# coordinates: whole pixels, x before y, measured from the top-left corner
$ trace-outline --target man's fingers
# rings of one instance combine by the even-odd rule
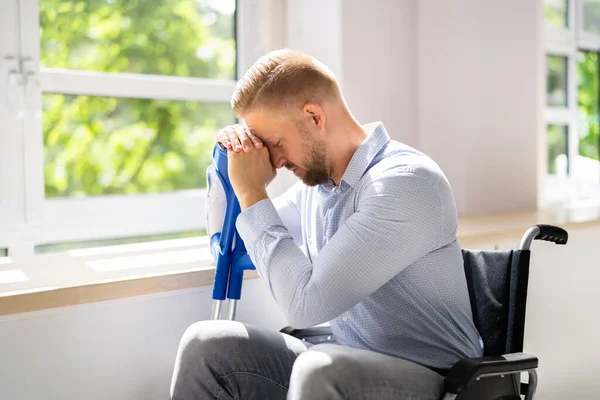
[[[254,146],[247,133],[246,129],[240,126],[237,130],[237,135],[245,152],[250,152]]]
[[[261,140],[249,130],[248,131],[248,136],[253,143],[254,145],[257,149],[261,148],[263,144]]]
[[[240,146],[242,146],[237,133],[234,129],[227,129],[226,133],[233,151],[239,151],[243,148]]]
[[[219,130],[217,134],[216,141],[222,144],[226,149],[231,150],[231,144],[227,135],[225,131],[223,130]]]
[[[229,150],[236,152],[242,151],[242,149],[246,152],[250,152],[254,148],[263,148],[263,142],[246,127],[238,124],[230,126],[221,129],[217,134],[217,141],[221,143]]]

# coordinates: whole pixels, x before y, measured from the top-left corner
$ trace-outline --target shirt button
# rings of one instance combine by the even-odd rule
[[[342,318],[342,319],[344,322],[348,321],[348,317],[344,315]]]
[[[337,187],[335,190],[336,193],[340,193],[341,192],[341,188]]]

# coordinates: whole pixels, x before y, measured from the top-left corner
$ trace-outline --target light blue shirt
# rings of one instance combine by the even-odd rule
[[[430,158],[410,147],[391,140],[382,123],[364,126],[369,134],[353,156],[338,187],[334,183],[309,187],[299,182],[278,199],[258,202],[240,214],[236,225],[253,262],[292,327],[304,328],[330,321],[335,338],[340,344],[388,354],[434,368],[450,368],[458,359],[483,356],[481,340],[473,322],[461,251],[456,235],[458,222],[456,206],[450,185],[441,170]]]

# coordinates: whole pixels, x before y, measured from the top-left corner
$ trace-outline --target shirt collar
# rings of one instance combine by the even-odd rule
[[[376,122],[362,126],[368,135],[355,152],[350,161],[343,175],[341,180],[350,186],[354,188],[355,186],[367,170],[376,156],[381,150],[391,140],[385,128],[381,122]]]

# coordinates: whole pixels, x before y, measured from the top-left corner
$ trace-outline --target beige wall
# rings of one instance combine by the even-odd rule
[[[392,138],[414,146],[418,146],[417,117],[417,52],[416,21],[417,2],[410,0],[379,0],[366,3],[360,0],[345,0],[343,6],[343,42],[342,47],[344,86],[345,97],[355,116],[363,123],[382,121]]]
[[[379,0],[366,3],[360,0],[328,1],[326,7],[319,6],[318,18],[312,18],[313,14],[288,14],[288,45],[311,52],[332,67],[341,79],[346,98],[353,112],[361,122],[382,120],[393,138],[418,148],[428,154],[440,164],[452,184],[461,214],[516,209],[536,208],[542,180],[538,178],[543,150],[538,137],[543,127],[542,121],[544,80],[541,2],[525,2],[518,0],[498,2],[482,2],[478,0]],[[292,10],[302,8],[302,1],[289,0]]]
[[[458,0],[452,1],[420,0],[418,12],[417,52],[418,78],[418,120],[419,142],[421,149],[432,156],[446,172],[454,188],[460,213],[473,213],[513,209],[535,208],[539,189],[537,185],[538,163],[537,141],[542,111],[539,99],[543,91],[539,79],[543,72],[539,62],[543,55],[541,43],[541,2],[510,0],[499,2],[482,2],[478,0]]]

